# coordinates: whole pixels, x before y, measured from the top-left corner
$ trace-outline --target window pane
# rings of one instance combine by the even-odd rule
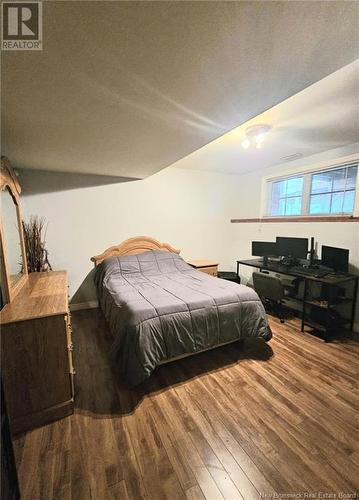
[[[317,195],[312,195],[310,198],[310,204],[309,213],[312,214],[319,214],[330,213],[330,208],[331,194],[321,194]]]
[[[280,181],[278,182],[274,182],[272,185],[271,206],[270,209],[270,215],[282,215],[280,209],[280,200],[281,196],[284,196],[285,191],[285,187],[286,181]]]
[[[347,168],[342,168],[344,169],[340,169],[333,171],[333,191],[337,191],[346,189],[345,188],[346,180],[346,174]]]
[[[285,198],[283,198],[279,200],[279,206],[278,215],[285,215]]]
[[[287,184],[286,195],[289,196],[298,196],[302,194],[303,188],[303,177],[294,177],[296,178],[291,178],[287,180]]]
[[[346,186],[346,190],[355,189],[356,184],[357,170],[357,166],[351,166],[353,167],[348,167],[347,181]]]
[[[270,212],[271,215],[284,215],[285,204],[284,199],[286,188],[286,180],[281,181],[273,182],[272,189],[271,203]]]
[[[272,199],[272,203],[270,209],[270,215],[280,215],[279,206],[279,200],[275,201],[275,203]]]
[[[345,193],[343,207],[343,212],[346,213],[350,213],[352,214],[354,210],[355,192],[353,189],[352,191],[348,191]]]
[[[272,186],[270,215],[278,216],[282,215],[297,215],[301,214],[301,200],[303,189],[303,177],[301,176],[291,178],[273,182]]]
[[[332,198],[331,213],[353,213],[355,196],[354,197],[355,191],[350,191],[338,193],[333,193]]]
[[[283,215],[284,211],[284,199],[277,198],[273,198],[272,196],[270,211],[270,215]]]
[[[341,213],[343,212],[344,192],[341,192],[337,193],[333,193],[332,197],[331,208],[330,213]]]
[[[331,192],[332,190],[332,185],[333,179],[332,172],[321,172],[323,173],[318,173],[313,175],[312,177],[311,194],[320,193]]]
[[[286,193],[286,180],[282,181],[278,181],[273,183],[272,192],[272,197],[278,197],[276,198],[284,197]]]
[[[301,213],[301,207],[302,201],[301,197],[293,197],[291,198],[287,198],[286,203],[285,215],[300,215]]]

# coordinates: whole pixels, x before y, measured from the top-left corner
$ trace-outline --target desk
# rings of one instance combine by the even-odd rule
[[[251,259],[247,260],[237,260],[237,273],[238,277],[240,265],[250,266],[258,269],[261,271],[267,271],[277,273],[299,279],[304,282],[304,291],[302,299],[298,298],[294,299],[302,303],[301,330],[304,331],[304,326],[308,326],[327,334],[330,330],[347,325],[350,325],[350,330],[353,330],[355,315],[355,309],[358,292],[358,286],[359,276],[351,274],[330,274],[320,277],[316,277],[311,274],[305,274],[296,272],[292,267],[286,266],[277,261],[269,261],[266,263],[260,259]],[[329,291],[328,292],[329,297],[327,301],[317,300],[313,300],[310,296],[310,283],[316,283],[321,286],[325,285]],[[346,319],[342,317],[338,323],[334,322],[330,315],[334,308],[346,304],[350,309],[350,318]],[[318,308],[326,311],[326,319],[325,324],[318,323],[308,318],[307,312],[313,308]],[[343,286],[345,287],[349,284],[352,288],[350,296],[342,297],[331,293],[331,291]]]

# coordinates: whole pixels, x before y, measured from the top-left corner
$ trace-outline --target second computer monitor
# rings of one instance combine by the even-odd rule
[[[283,237],[276,237],[277,247],[277,251],[280,256],[285,256],[294,258],[299,259],[306,259],[308,254],[308,238]]]
[[[330,268],[337,272],[348,273],[349,251],[350,250],[346,249],[322,245],[322,253],[321,264],[326,267]]]
[[[252,241],[252,256],[271,257],[273,257],[278,256],[277,249],[277,244],[278,243],[274,242]]]

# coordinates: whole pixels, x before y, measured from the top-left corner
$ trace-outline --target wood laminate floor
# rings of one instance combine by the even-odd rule
[[[22,498],[38,500],[65,499],[83,500],[132,499],[256,499],[276,493],[350,493],[352,499],[359,488],[359,393],[358,386],[359,364],[359,344],[349,341],[326,344],[312,336],[300,333],[297,319],[282,324],[271,318],[274,337],[268,344],[256,339],[224,347],[163,366],[138,390],[130,391],[117,382],[116,377],[109,368],[106,357],[110,339],[99,311],[82,311],[73,315],[76,375],[76,411],[73,416],[36,430],[16,439],[15,448]]]

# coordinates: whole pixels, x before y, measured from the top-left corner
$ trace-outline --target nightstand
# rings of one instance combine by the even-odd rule
[[[189,263],[188,264],[199,271],[203,272],[210,275],[217,277],[218,273],[218,262],[209,260],[192,260],[187,262]]]

